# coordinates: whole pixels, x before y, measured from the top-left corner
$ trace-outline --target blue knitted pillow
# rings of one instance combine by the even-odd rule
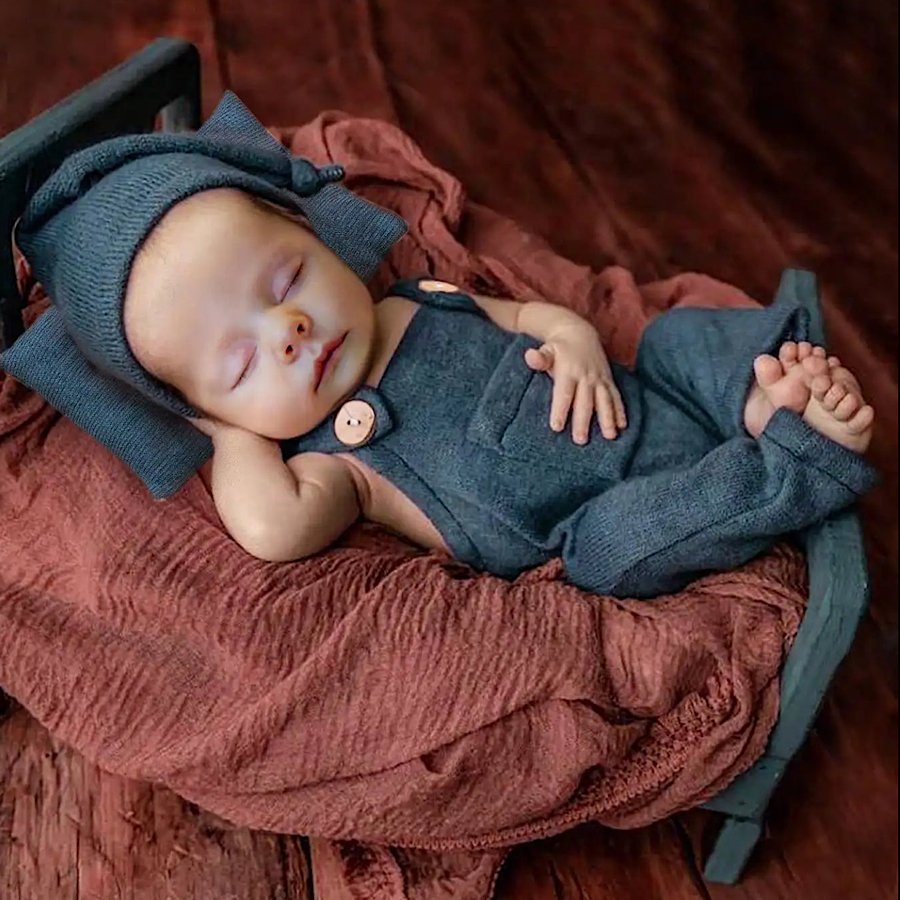
[[[51,306],[0,358],[0,364],[14,377],[41,395],[54,407],[105,446],[135,472],[156,499],[163,499],[177,492],[212,453],[212,441],[183,418],[157,405],[120,381],[106,376],[87,361],[66,331],[58,311]]]

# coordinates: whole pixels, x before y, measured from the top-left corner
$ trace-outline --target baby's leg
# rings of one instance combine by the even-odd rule
[[[741,565],[768,547],[778,537],[809,526],[850,505],[877,482],[875,472],[860,455],[822,437],[796,414],[782,407],[773,414],[760,438],[735,437],[721,444],[688,469],[649,474],[624,480],[585,504],[559,527],[557,533],[568,577],[582,589],[620,596],[645,597],[676,591],[702,572],[725,570]]]
[[[758,437],[775,411],[783,407],[801,415],[815,430],[851,450],[863,453],[871,439],[874,411],[864,401],[857,379],[823,348],[788,339],[798,330],[800,311],[784,306],[775,305],[759,310],[678,309],[660,315],[645,329],[638,355],[637,372],[647,385],[722,440],[742,433]]]
[[[754,380],[754,362],[759,355],[776,352],[783,341],[804,333],[808,314],[804,309],[783,304],[774,304],[770,307],[755,309],[730,309],[680,308],[661,314],[645,329],[639,349],[636,368],[639,377],[645,385],[690,416],[719,441],[747,434],[745,416],[748,398],[757,398],[751,406],[754,411],[762,397],[762,389]],[[779,405],[801,412],[809,397],[809,388],[796,373],[776,388],[771,384],[767,415],[775,411],[770,399],[777,397]]]

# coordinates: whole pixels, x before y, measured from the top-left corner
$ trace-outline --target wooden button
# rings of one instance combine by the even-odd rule
[[[369,440],[375,430],[376,418],[374,409],[366,401],[355,399],[349,401],[343,405],[337,414],[334,421],[334,431],[336,436],[344,445],[353,447],[362,445]]]
[[[419,289],[428,292],[434,292],[455,293],[460,291],[459,287],[450,283],[434,280],[423,280],[419,282]]]

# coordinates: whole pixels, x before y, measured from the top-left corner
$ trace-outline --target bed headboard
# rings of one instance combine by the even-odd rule
[[[21,311],[23,302],[18,292],[13,259],[13,229],[29,199],[40,185],[68,154],[84,146],[118,134],[148,132],[156,127],[170,131],[197,129],[200,123],[200,57],[195,45],[180,39],[160,38],[135,55],[0,140],[0,350],[10,346],[23,330]]]

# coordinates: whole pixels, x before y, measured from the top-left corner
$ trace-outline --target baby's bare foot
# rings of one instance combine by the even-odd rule
[[[810,359],[824,360],[827,366],[826,371],[815,376],[810,382],[811,398],[802,415],[809,425],[827,437],[852,450],[862,453],[869,447],[875,415],[872,407],[865,403],[859,382],[850,371],[842,366],[839,357],[829,356],[824,348],[807,342],[786,342],[778,354],[786,372]]]
[[[799,414],[803,413],[811,398],[811,381],[827,371],[827,362],[819,357],[808,355],[802,360],[795,358],[788,367],[781,360],[769,355],[760,355],[754,362],[756,382],[750,392],[744,411],[744,423],[747,430],[753,437],[759,437],[777,408],[788,408]]]
[[[859,382],[852,373],[841,365],[838,357],[829,357],[827,374],[815,378],[811,384],[811,397],[802,417],[815,429],[837,443],[859,453],[865,452],[871,442],[875,413],[873,408],[865,403]]]

